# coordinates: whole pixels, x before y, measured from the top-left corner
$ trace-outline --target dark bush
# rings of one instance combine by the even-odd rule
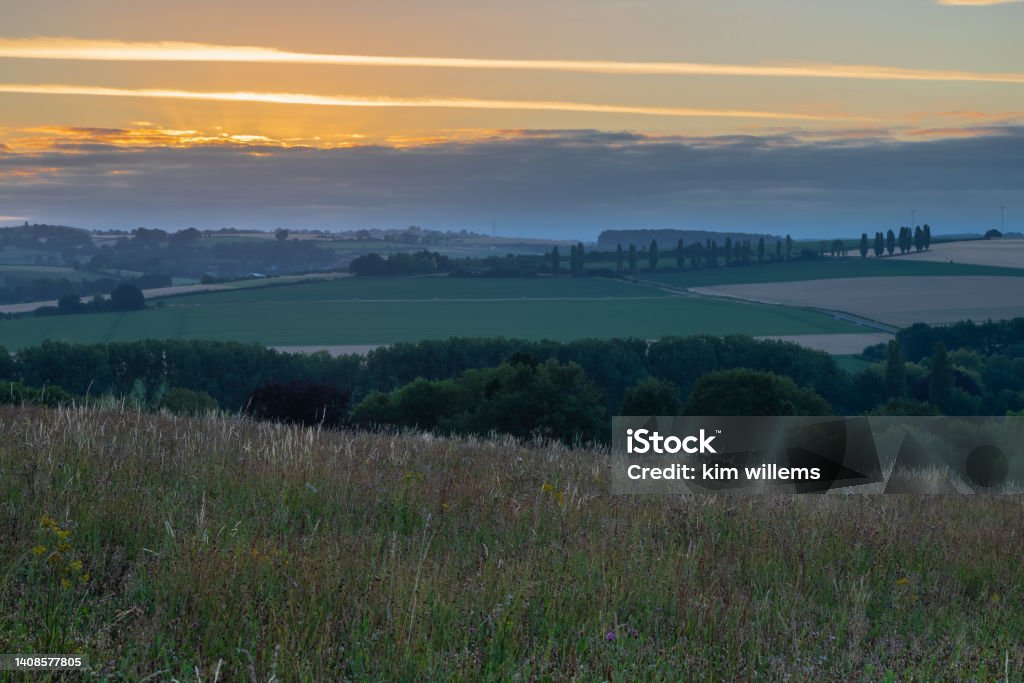
[[[145,300],[142,291],[136,286],[125,283],[117,286],[110,294],[109,308],[114,311],[123,311],[140,310],[145,308]]]
[[[17,382],[0,382],[0,405],[36,405],[50,407],[55,407],[72,403],[76,397],[58,386],[49,386],[41,388],[29,387]]]
[[[287,383],[273,382],[261,385],[252,392],[246,407],[247,414],[259,419],[309,426],[340,427],[345,424],[351,393],[331,385],[307,381],[292,381]]]
[[[158,408],[166,410],[174,414],[183,415],[202,415],[218,407],[217,401],[204,391],[194,391],[189,389],[177,387],[169,390],[158,402]]]

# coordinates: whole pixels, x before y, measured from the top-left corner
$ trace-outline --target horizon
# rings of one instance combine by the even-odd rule
[[[217,233],[223,231],[237,231],[241,233],[257,233],[272,234],[279,230],[302,234],[347,235],[362,231],[401,232],[414,228],[445,233],[459,233],[462,228],[431,228],[415,224],[402,227],[392,227],[330,228],[326,227],[302,228],[287,226],[278,226],[274,228],[240,228],[236,226],[202,227],[193,225],[171,228],[159,226],[109,227],[93,227],[36,222],[25,220],[17,224],[0,225],[0,230],[34,227],[59,227],[83,230],[96,234],[116,232],[129,234],[137,228],[165,230],[169,235],[194,228],[204,233]],[[534,236],[505,234],[500,232],[484,232],[466,229],[467,233],[483,238],[502,239],[521,239],[527,241],[546,241],[570,244],[578,241],[586,245],[598,246],[601,233],[609,231],[649,232],[673,231],[678,232],[695,232],[725,235],[735,234],[762,235],[780,240],[786,237],[788,233],[758,233],[748,229],[730,230],[713,230],[701,228],[651,227],[616,227],[603,229],[589,236],[546,238]],[[934,237],[984,237],[985,232],[965,231],[942,231],[929,224],[919,222],[917,226],[893,225],[892,229],[903,227],[930,227]],[[792,236],[796,241],[823,241],[839,239],[848,240],[859,239],[861,234],[848,234]],[[875,232],[885,233],[890,227],[862,231],[860,232],[873,238]],[[1008,229],[1002,232],[1004,237],[1015,238],[1024,233]],[[425,248],[430,245],[409,245],[411,249],[417,246]]]
[[[1024,29],[1021,4],[988,0],[913,0],[896,9],[881,0],[850,5],[793,0],[672,3],[567,0],[554,8],[532,0],[513,6],[445,0],[427,9],[409,0],[389,0],[358,10],[320,0],[302,0],[286,9],[260,3],[239,16],[233,3],[192,1],[125,14],[114,0],[102,0],[87,9],[44,0],[8,9],[0,36],[0,219],[111,228],[127,225],[234,225],[241,229],[359,229],[369,225],[417,225],[536,238],[570,239],[619,225],[696,225],[706,230],[845,235],[906,224],[913,214],[940,232],[980,232],[999,227],[999,207],[1020,204],[1024,183],[1024,62],[1015,42]],[[1005,228],[1020,231],[1024,225],[1012,210]],[[192,9],[210,20],[194,22]]]

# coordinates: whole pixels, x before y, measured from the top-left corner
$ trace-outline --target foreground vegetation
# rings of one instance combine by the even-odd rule
[[[1024,553],[1008,533],[1024,522],[1019,498],[860,496],[755,499],[614,497],[609,494],[606,453],[506,441],[452,441],[413,433],[396,436],[290,428],[229,418],[187,419],[125,411],[2,407],[0,411],[0,575],[0,652],[86,652],[94,669],[89,679],[148,680],[615,680],[1020,680],[1024,664]]]

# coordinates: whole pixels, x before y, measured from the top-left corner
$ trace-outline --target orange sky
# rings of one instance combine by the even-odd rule
[[[449,0],[426,4],[409,0],[353,1],[300,0],[286,5],[255,1],[239,12],[237,3],[185,1],[162,5],[101,0],[86,4],[43,0],[6,7],[0,33],[0,127],[14,129],[46,125],[125,126],[140,119],[168,127],[208,130],[218,127],[239,134],[282,137],[423,135],[455,129],[588,128],[686,134],[746,133],[803,120],[814,128],[845,127],[857,120],[892,127],[933,127],[944,112],[968,111],[1005,121],[1024,113],[1024,53],[1013,46],[1024,31],[1024,6],[976,0],[941,3],[929,0],[837,2],[773,1],[567,0],[556,3],[471,3]]]
[[[287,4],[261,0],[241,4],[224,0],[182,0],[172,3],[34,1],[6,5],[0,27],[0,143],[12,156],[0,171],[0,183],[53,183],[69,174],[61,161],[95,144],[118,149],[263,146],[263,150],[302,147],[342,149],[363,145],[414,146],[508,142],[521,133],[591,130],[642,136],[635,144],[732,136],[763,137],[776,150],[782,135],[809,145],[857,144],[861,141],[984,139],[1024,124],[1024,4],[989,0],[828,0],[578,0],[501,2],[453,0],[295,0]],[[20,208],[0,204],[4,217],[38,213],[25,200]]]

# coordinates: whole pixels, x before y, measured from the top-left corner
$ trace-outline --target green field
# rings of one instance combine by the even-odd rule
[[[0,281],[6,280],[11,281],[16,280],[27,281],[39,279],[64,279],[74,282],[93,280],[116,276],[96,271],[82,270],[61,266],[0,264]]]
[[[11,350],[34,345],[46,339],[86,342],[123,341],[151,338],[216,339],[255,342],[271,345],[326,345],[381,344],[456,336],[496,336],[558,339],[632,337],[655,338],[666,335],[717,334],[785,335],[861,332],[865,329],[818,313],[788,308],[674,295],[658,287],[604,279],[489,279],[469,280],[441,277],[416,278],[354,278],[277,287],[196,294],[162,299],[163,305],[138,312],[28,318],[0,321],[0,343]]]

